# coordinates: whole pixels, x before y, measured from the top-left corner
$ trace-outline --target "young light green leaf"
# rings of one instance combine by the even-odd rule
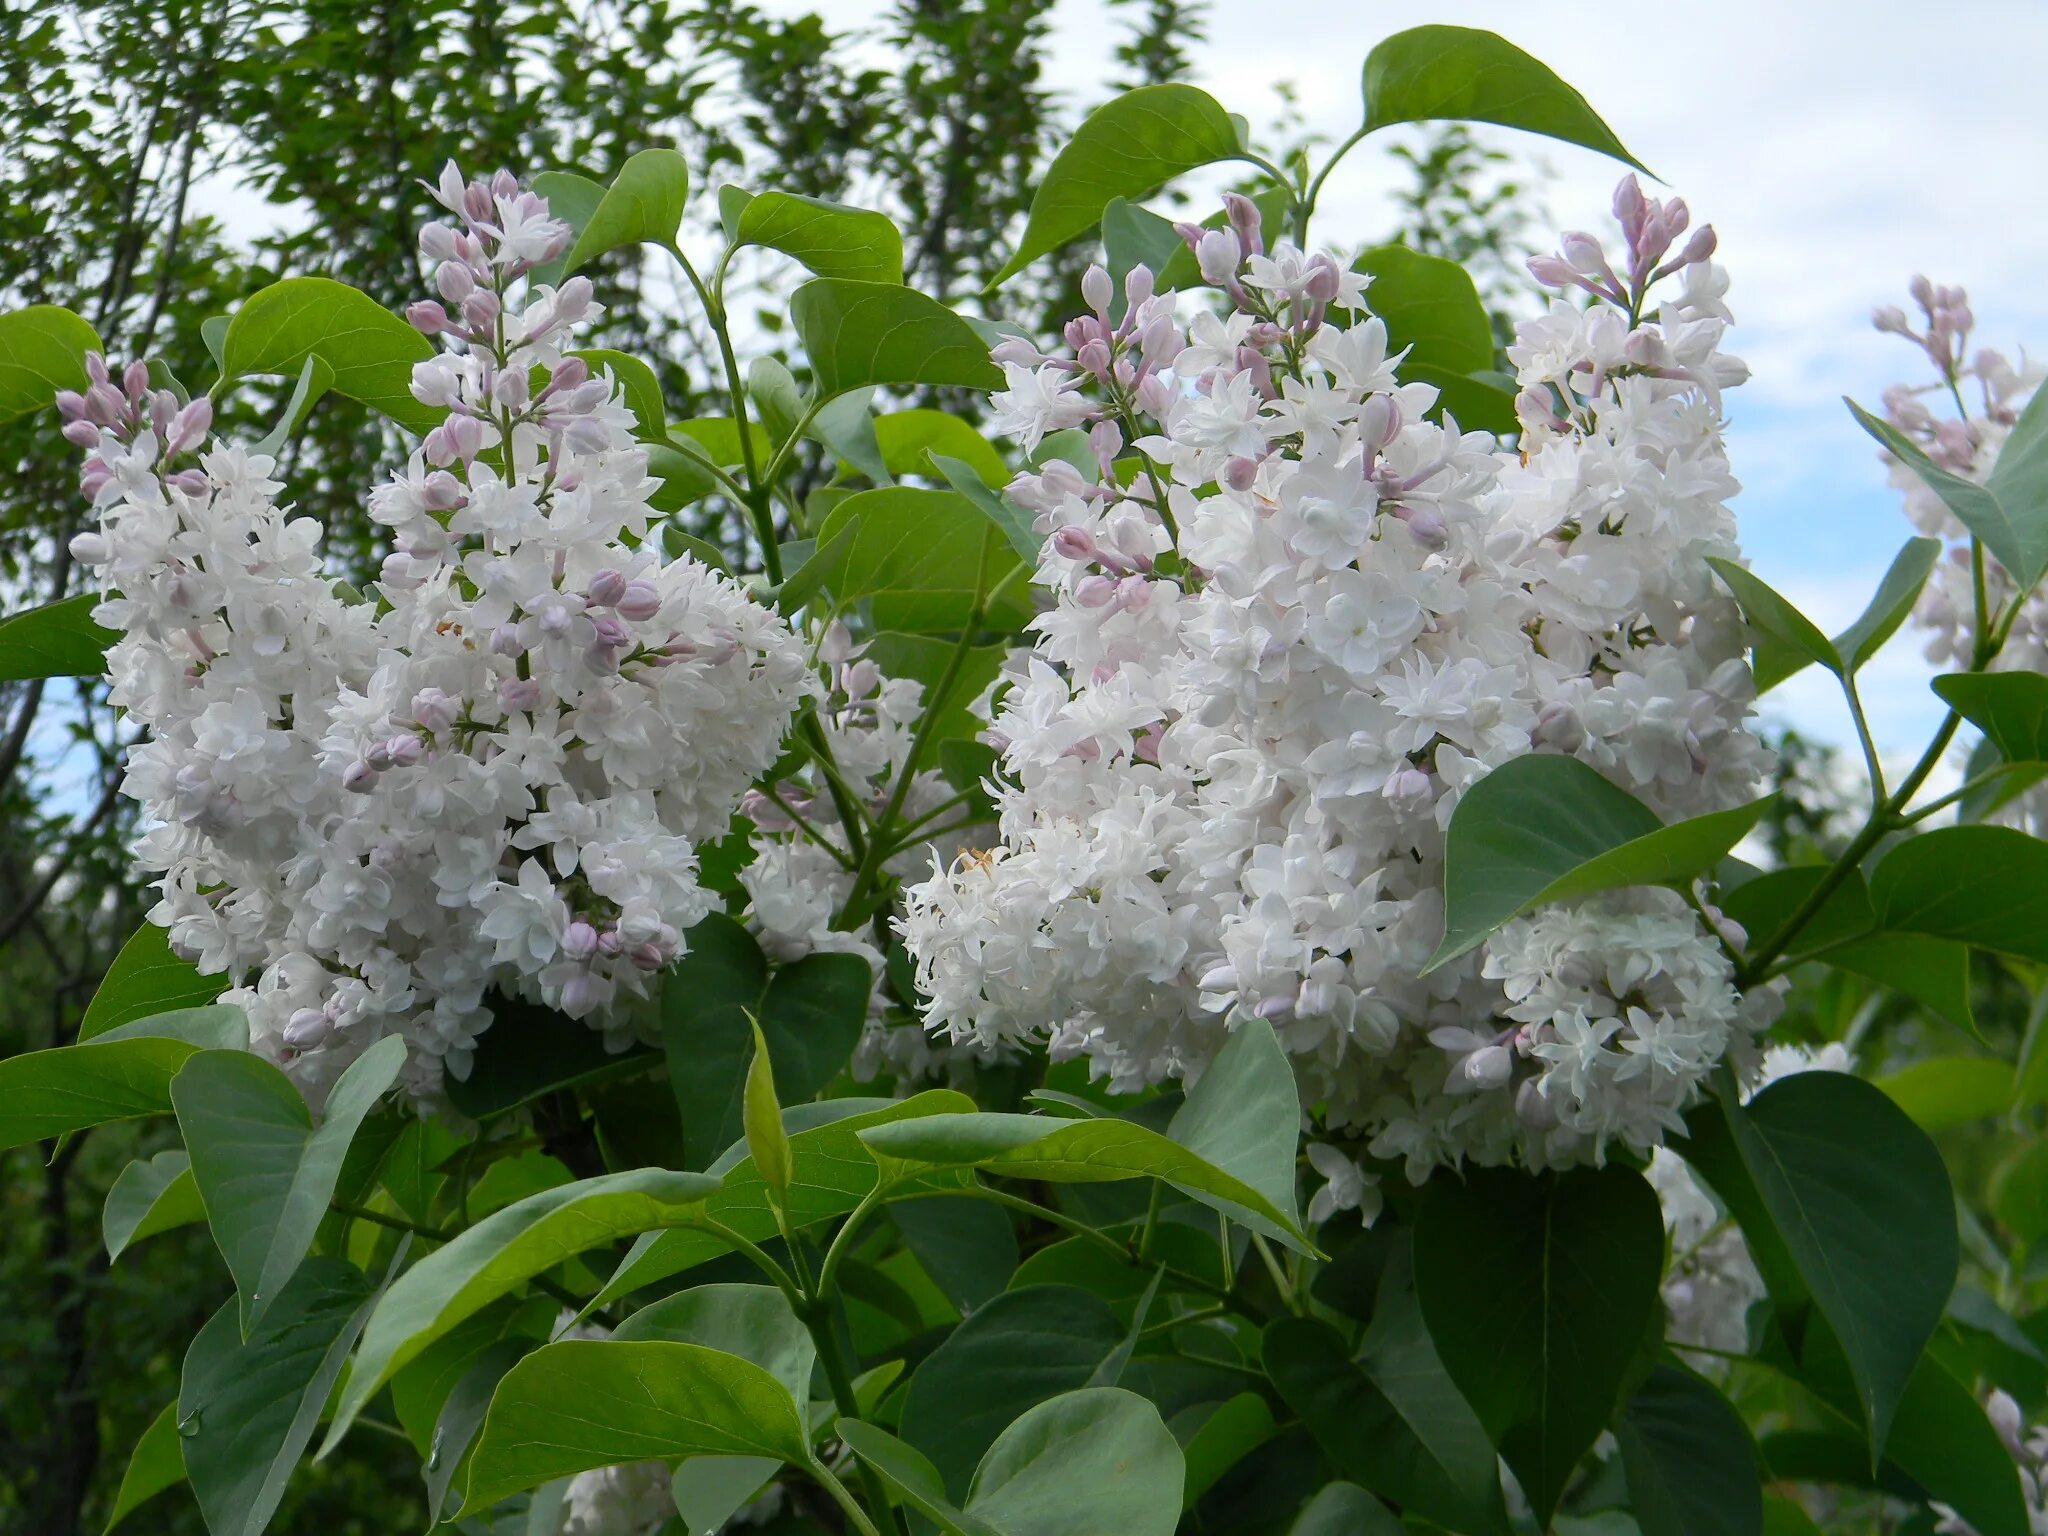
[[[756,1028],[768,1043],[778,1099],[794,1103],[813,1098],[837,1075],[858,1043],[873,979],[864,961],[842,954],[816,953],[772,971],[758,944],[737,921],[716,913],[690,930],[687,955],[668,975],[663,989],[662,1028],[672,1085],[682,1117],[686,1163],[703,1168],[746,1132],[747,1088]]]
[[[769,1049],[758,1020],[748,1014],[754,1050],[745,1077],[743,1125],[749,1153],[772,1200],[779,1206],[785,1202],[792,1176],[791,1153],[774,1082]]]
[[[262,1058],[246,1051],[206,1051],[185,1062],[169,1090],[191,1158],[191,1168],[215,1241],[237,1285],[243,1338],[248,1338],[310,1250],[356,1130],[395,1079],[407,1056],[404,1039],[388,1035],[359,1056],[336,1082],[317,1130],[298,1090],[284,1074]]]
[[[1362,74],[1367,131],[1398,123],[1446,120],[1495,123],[1581,145],[1644,170],[1580,94],[1539,61],[1491,32],[1445,25],[1428,25],[1405,30],[1381,41],[1370,51]]]
[[[1289,1225],[1298,1226],[1296,1206],[1296,1164],[1301,1122],[1301,1103],[1292,1065],[1270,1022],[1253,1018],[1235,1026],[1226,1042],[1168,1125],[1167,1136],[1258,1192],[1272,1209],[1281,1212]]]
[[[86,354],[105,351],[91,324],[66,308],[50,305],[33,305],[0,314],[0,424],[53,406],[57,393],[63,390],[83,391],[89,383],[84,364]]]
[[[771,191],[749,197],[739,210],[732,238],[736,245],[761,245],[791,256],[819,277],[834,277],[899,284],[903,281],[901,235],[892,221],[880,213],[795,194]]]
[[[2048,678],[2034,672],[2010,671],[1993,673],[1965,673],[1936,676],[1929,685],[1946,704],[1982,730],[2002,758],[2009,763],[2048,762]]]
[[[564,276],[577,272],[584,264],[614,249],[644,243],[673,247],[683,217],[689,186],[687,161],[674,149],[658,148],[640,151],[628,158],[580,230],[563,264]]]
[[[1850,672],[1860,669],[1882,648],[1910,613],[1942,548],[1940,540],[1917,537],[1908,540],[1895,558],[1862,614],[1834,638],[1833,647]]]
[[[441,1405],[431,1432],[430,1448],[423,1470],[429,1512],[436,1526],[450,1519],[462,1502],[462,1492],[468,1485],[473,1451],[496,1387],[509,1370],[536,1347],[536,1340],[509,1338],[493,1342],[468,1362]]]
[[[177,1403],[172,1401],[154,1418],[137,1441],[123,1474],[103,1534],[111,1531],[145,1501],[185,1480],[183,1453],[177,1429]]]
[[[411,368],[435,355],[432,345],[415,328],[359,290],[325,277],[294,277],[269,286],[246,300],[233,316],[223,342],[223,377],[230,380],[256,374],[299,376],[308,356],[317,356],[332,372],[332,391],[372,407],[408,430],[423,433],[438,423],[445,411],[419,403],[411,393]]]
[[[1034,567],[1044,540],[1033,526],[1034,518],[999,489],[986,482],[980,472],[963,460],[933,452],[930,456],[931,463],[950,486],[1000,529],[1021,560]]]
[[[984,486],[999,486],[1007,482],[1011,474],[1000,452],[966,422],[946,411],[919,408],[888,413],[875,419],[876,437],[887,468],[894,476],[930,475],[941,455],[965,466],[976,482]],[[947,475],[948,483],[959,485]]]
[[[1395,1515],[1363,1488],[1354,1483],[1338,1481],[1326,1484],[1302,1508],[1288,1531],[1288,1536],[1403,1536],[1405,1528]]]
[[[819,553],[788,586],[827,589],[840,605],[871,598],[876,629],[916,632],[956,631],[966,626],[981,599],[1020,564],[1015,542],[999,543],[987,536],[993,521],[978,504],[957,491],[898,487],[857,492],[835,507],[819,530]],[[1011,594],[987,616],[990,624],[1019,625],[1030,613],[1022,597]]]
[[[874,1127],[861,1133],[861,1139],[878,1157],[907,1168],[971,1167],[1005,1176],[1065,1183],[1090,1183],[1149,1176],[1164,1179],[1185,1194],[1301,1252],[1311,1250],[1294,1217],[1263,1192],[1169,1138],[1130,1121],[1118,1119],[1068,1120],[1033,1115],[977,1113],[935,1116]]]
[[[105,650],[120,636],[96,624],[90,616],[101,600],[97,593],[86,592],[0,618],[0,682],[56,677],[95,677],[106,671]]]
[[[499,1383],[473,1454],[464,1516],[523,1489],[592,1468],[636,1461],[703,1455],[760,1456],[808,1467],[809,1441],[800,1408],[786,1387],[762,1367],[728,1352],[683,1342],[568,1340],[546,1346],[524,1357]]]
[[[1633,1512],[1644,1536],[1764,1536],[1763,1496],[1749,1431],[1735,1409],[1714,1386],[1682,1367],[1661,1363],[1629,1400],[1616,1427]]]
[[[679,1464],[671,1480],[671,1495],[687,1536],[721,1536],[735,1512],[761,1493],[783,1464],[774,1458],[746,1456],[694,1456]]]
[[[808,1400],[816,1357],[815,1341],[780,1289],[766,1285],[722,1283],[697,1286],[676,1292],[632,1314],[613,1331],[612,1338],[621,1342],[660,1340],[693,1344],[737,1355],[761,1367],[784,1385],[796,1401]]]
[[[918,1366],[905,1393],[898,1432],[935,1466],[952,1499],[964,1500],[978,1461],[1019,1414],[1057,1394],[1085,1387],[1122,1345],[1127,1329],[1107,1303],[1093,1293],[1064,1285],[1028,1285],[1001,1293],[964,1320]]]
[[[953,1505],[937,1470],[916,1448],[886,1431],[862,1421],[841,1418],[835,1427],[849,1449],[906,1505],[924,1515],[945,1536],[992,1536],[988,1529]]]
[[[790,317],[811,365],[816,396],[822,402],[863,386],[951,386],[982,390],[1001,388],[1002,376],[990,359],[988,346],[967,322],[939,301],[896,283],[819,277],[801,286],[790,300]]]
[[[1707,561],[1734,595],[1757,638],[1753,649],[1753,668],[1759,693],[1765,692],[1814,661],[1839,677],[1848,671],[1833,642],[1797,608],[1749,570],[1735,561],[1710,556]]]
[[[1739,1218],[1779,1306],[1792,1309],[1809,1295],[1843,1347],[1874,1459],[1883,1450],[1894,1412],[1956,1281],[1958,1242],[1953,1193],[1940,1155],[1922,1131],[1876,1087],[1844,1073],[1813,1072],[1783,1078],[1741,1108],[1722,1101],[1713,1120],[1726,1134],[1712,1138],[1695,1135],[1680,1147]]]
[[[274,1514],[291,1473],[310,1440],[372,1301],[371,1283],[357,1268],[337,1259],[317,1256],[298,1269],[253,1336],[243,1340],[232,1301],[220,1308],[196,1336],[186,1354],[177,1407],[177,1425],[186,1471],[213,1536],[258,1536]]]
[[[1189,170],[1241,156],[1239,134],[1228,113],[1207,93],[1182,83],[1142,86],[1114,98],[1090,114],[1047,167],[1036,189],[1018,248],[988,286],[992,291],[1039,257],[1094,228],[1111,198],[1138,198]]]
[[[319,354],[309,352],[300,368],[296,382],[278,421],[271,431],[253,445],[251,452],[274,457],[301,427],[315,404],[334,384],[333,370]]]
[[[491,1301],[578,1252],[631,1235],[683,1224],[704,1208],[705,1198],[718,1187],[717,1179],[703,1174],[641,1169],[597,1177],[543,1191],[496,1212],[418,1262],[394,1283],[370,1317],[361,1349],[321,1453],[330,1451],[376,1391],[400,1368],[440,1336]]]
[[[247,1022],[239,1008],[223,1006],[179,1010],[151,1016],[110,1030],[85,1043],[0,1059],[0,1151],[106,1122],[169,1113],[172,1107],[168,1085],[190,1056],[204,1049],[247,1049]]]
[[[1996,470],[1987,484],[1974,483],[1934,463],[1921,447],[1889,423],[1844,400],[1858,423],[1927,485],[2025,590],[2033,587],[2048,570],[2048,475],[2036,470],[2042,451],[2030,441],[2029,451],[2016,460],[2015,474],[2003,478]],[[2048,408],[2038,399],[2030,403],[2006,444],[2009,451],[2025,431],[2035,439],[2048,429]]]
[[[1949,1055],[1924,1059],[1876,1080],[1876,1085],[1922,1129],[1932,1132],[2002,1115],[2012,1108],[2016,1089],[2015,1067],[1994,1057]]]
[[[1879,863],[1870,878],[1870,899],[1880,928],[1948,939],[2024,959],[2048,962],[2048,844],[2010,827],[1954,826],[1916,835],[1899,842]]]
[[[185,1151],[174,1149],[131,1161],[117,1177],[106,1198],[102,1216],[103,1239],[110,1263],[132,1244],[148,1236],[205,1219],[205,1210]]]
[[[879,442],[876,419],[871,409],[873,390],[853,390],[825,404],[815,414],[807,434],[828,448],[845,465],[879,486],[892,485],[893,479]]]
[[[1183,1453],[1152,1403],[1134,1393],[1110,1387],[1093,1387],[1056,1396],[1026,1411],[1002,1432],[976,1469],[964,1513],[1002,1536],[1172,1536],[1178,1526],[1185,1469]]]
[[[1461,375],[1493,367],[1495,355],[1493,329],[1472,278],[1458,263],[1396,243],[1366,249],[1351,263],[1356,270],[1371,274],[1366,307],[1386,325],[1390,352],[1408,347],[1410,364],[1423,364]]]
[[[1192,1508],[1224,1475],[1279,1432],[1272,1410],[1263,1396],[1249,1390],[1218,1403],[1200,1405],[1176,1415],[1170,1426],[1182,1443],[1186,1472],[1183,1493],[1183,1508]],[[1191,1431],[1183,1427],[1196,1415]]]
[[[1446,846],[1446,924],[1444,938],[1424,969],[1426,974],[1474,948],[1511,919],[1538,906],[1629,886],[1679,885],[1708,872],[1756,825],[1768,803],[1767,799],[1664,826],[1647,807],[1585,763],[1561,755],[1531,754],[1501,765],[1468,790],[1453,813]]]
[[[858,1139],[861,1129],[898,1120],[971,1109],[973,1102],[955,1091],[934,1089],[901,1101],[844,1099],[794,1105],[785,1111],[793,1169],[787,1219],[796,1231],[850,1211],[876,1186],[876,1162]],[[713,1232],[696,1230],[651,1231],[634,1245],[593,1303],[597,1307],[728,1252],[732,1246]],[[702,1205],[705,1216],[756,1243],[776,1236],[779,1228],[762,1179],[740,1141],[709,1170],[724,1180]],[[925,1181],[924,1188],[959,1187],[964,1177],[950,1174]]]
[[[1546,1527],[1573,1469],[1615,1414],[1627,1374],[1657,1316],[1665,1237],[1657,1197],[1640,1172],[1614,1164],[1537,1177],[1506,1169],[1480,1169],[1431,1181],[1414,1232],[1415,1290],[1425,1324],[1446,1370],[1486,1427],[1528,1497],[1539,1528]]]

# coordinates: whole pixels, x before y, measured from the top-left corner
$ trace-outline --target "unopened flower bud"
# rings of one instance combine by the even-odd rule
[[[150,381],[147,363],[139,359],[127,365],[122,375],[122,386],[129,400],[139,404],[149,391]]]
[[[1112,602],[1117,594],[1117,580],[1099,573],[1090,573],[1076,583],[1074,589],[1075,600],[1082,607],[1092,609],[1103,607]]]
[[[1491,1045],[1475,1051],[1465,1058],[1461,1070],[1466,1080],[1484,1089],[1497,1088],[1506,1084],[1512,1074],[1513,1057],[1505,1046]]]
[[[282,1032],[284,1043],[295,1051],[309,1051],[317,1049],[326,1041],[332,1029],[333,1021],[323,1010],[311,1008],[300,1008],[291,1015]]]
[[[437,686],[418,690],[412,699],[411,710],[414,721],[429,731],[438,733],[451,728],[459,713],[459,702]]]
[[[626,621],[638,623],[653,619],[663,607],[663,595],[657,586],[643,579],[636,579],[628,582],[615,604],[616,612]]]
[[[1398,436],[1403,426],[1403,414],[1397,399],[1389,394],[1374,394],[1363,403],[1359,416],[1359,428],[1363,447],[1368,454],[1376,455]]]
[[[1155,290],[1155,275],[1148,266],[1140,264],[1131,268],[1125,278],[1125,295],[1128,308],[1134,310],[1148,302],[1152,297]]]
[[[1247,456],[1237,455],[1226,461],[1219,479],[1230,490],[1241,493],[1249,491],[1256,480],[1259,467],[1258,461]]]
[[[617,928],[610,928],[600,932],[598,944],[599,953],[608,958],[616,958],[623,950],[625,946],[621,935]]]
[[[1585,232],[1566,232],[1560,241],[1560,253],[1564,262],[1577,274],[1588,277],[1599,277],[1608,270],[1606,257],[1597,238]]]
[[[342,781],[344,788],[351,792],[358,793],[367,792],[375,783],[376,771],[370,762],[364,759],[356,759],[344,772]]]
[[[461,315],[466,325],[474,332],[487,332],[499,314],[500,307],[498,297],[488,290],[480,288],[471,293],[461,304]]]
[[[453,509],[463,502],[463,485],[455,476],[444,470],[435,470],[423,478],[421,493],[423,504],[430,509],[443,511]]]
[[[168,456],[185,452],[200,445],[211,428],[213,417],[213,403],[209,397],[202,395],[181,409],[172,421],[165,450]]]
[[[615,614],[599,614],[593,621],[596,644],[603,647],[616,648],[623,647],[630,643],[633,634],[627,624]]]
[[[1203,974],[1198,981],[1199,990],[1205,992],[1233,992],[1239,988],[1239,976],[1234,966],[1226,963],[1215,966]]]
[[[1107,383],[1110,376],[1111,352],[1106,342],[1098,337],[1087,340],[1077,351],[1076,362],[1083,371]]]
[[[1089,265],[1081,280],[1081,291],[1083,299],[1091,311],[1105,316],[1114,297],[1114,285],[1107,269],[1098,263]]]
[[[1419,542],[1431,549],[1441,548],[1446,541],[1448,533],[1447,524],[1440,511],[1430,507],[1415,507],[1402,504],[1392,508],[1394,515],[1406,524],[1409,530]]]
[[[1342,271],[1327,252],[1319,252],[1309,263],[1302,291],[1305,297],[1317,304],[1326,305],[1334,301],[1342,290]]]
[[[449,260],[441,263],[435,273],[435,287],[440,296],[450,303],[460,305],[477,287],[474,272],[463,262]]]
[[[596,952],[598,941],[598,932],[588,921],[578,918],[568,925],[562,941],[562,949],[567,957],[574,960],[585,960]]]
[[[576,357],[567,357],[553,369],[548,387],[550,392],[560,392],[578,389],[590,379],[587,361]]]
[[[500,683],[498,695],[500,705],[508,713],[533,712],[540,704],[544,693],[538,679],[513,677]]]
[[[1097,542],[1087,529],[1074,525],[1066,525],[1056,531],[1052,541],[1055,549],[1062,557],[1077,561],[1091,561],[1097,558],[1100,552]]]
[[[604,985],[587,971],[576,971],[564,982],[561,997],[561,1009],[573,1018],[585,1017],[602,1004],[605,993]]]
[[[67,422],[61,429],[61,435],[72,445],[86,449],[98,448],[102,439],[102,430],[87,419]]]
[[[1264,248],[1261,232],[1262,216],[1258,207],[1251,199],[1238,192],[1226,192],[1222,199],[1230,227],[1237,237],[1242,251],[1247,254],[1263,254]]]
[[[387,755],[392,766],[399,767],[413,766],[422,760],[425,754],[425,746],[417,736],[408,734],[390,738],[384,745]]]
[[[368,750],[364,759],[372,769],[381,772],[391,767],[392,763],[388,741],[374,743]]]
[[[632,947],[628,952],[628,957],[638,969],[648,972],[659,971],[667,962],[667,958],[658,942],[648,941]]]
[[[1196,252],[1198,268],[1204,281],[1213,286],[1225,286],[1234,282],[1243,258],[1243,251],[1236,233],[1231,229],[1205,231]]]
[[[97,565],[109,560],[111,551],[102,533],[87,530],[76,535],[70,540],[68,548],[72,559],[83,565]]]
[[[421,255],[429,260],[439,262],[451,259],[456,253],[455,231],[446,224],[437,222],[424,225],[419,232],[418,245]]]

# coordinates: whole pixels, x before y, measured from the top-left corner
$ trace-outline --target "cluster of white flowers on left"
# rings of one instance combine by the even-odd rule
[[[103,583],[97,621],[122,633],[109,655],[113,697],[149,734],[130,756],[124,788],[144,807],[138,861],[161,878],[152,917],[202,969],[229,973],[256,1050],[285,1065],[316,1095],[369,1042],[398,1031],[414,1046],[408,1086],[431,1095],[444,1070],[466,1075],[493,989],[534,996],[625,1041],[632,1008],[714,900],[697,882],[696,844],[722,834],[747,783],[768,767],[812,676],[799,638],[729,578],[686,556],[662,563],[647,542],[655,487],[618,388],[566,349],[598,312],[588,281],[529,282],[532,269],[564,251],[572,231],[508,174],[465,182],[451,164],[435,193],[457,222],[427,224],[419,240],[442,300],[414,305],[407,317],[445,349],[412,371],[412,395],[446,414],[368,506],[395,542],[368,602],[338,591],[321,565],[319,527],[284,507],[272,457],[215,439],[208,404],[153,390],[140,364],[115,377],[95,358],[89,390],[60,399],[68,438],[91,451],[83,482],[99,519],[71,548]]]

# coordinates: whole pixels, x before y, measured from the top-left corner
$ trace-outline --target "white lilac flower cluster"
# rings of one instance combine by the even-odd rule
[[[1464,789],[1526,752],[1574,754],[1672,819],[1751,799],[1769,757],[1747,725],[1753,694],[1738,611],[1714,583],[1705,557],[1737,555],[1720,398],[1746,371],[1718,348],[1729,320],[1709,229],[1682,245],[1685,205],[1648,200],[1631,178],[1615,196],[1628,251],[1619,274],[1589,234],[1531,265],[1546,284],[1591,292],[1523,325],[1509,355],[1519,374],[1520,453],[1460,427],[1429,384],[1401,382],[1362,276],[1284,244],[1266,250],[1252,204],[1232,198],[1227,228],[1185,230],[1205,282],[1230,301],[1187,324],[1144,267],[1129,273],[1120,321],[1108,273],[1091,270],[1063,358],[1005,341],[998,424],[1030,449],[1052,430],[1086,427],[1096,474],[1057,457],[1009,488],[1047,537],[1035,577],[1050,601],[992,716],[1002,770],[1000,843],[940,868],[908,893],[903,931],[936,1027],[970,1040],[1046,1039],[1055,1057],[1083,1056],[1118,1089],[1198,1076],[1239,1019],[1272,1021],[1328,1131],[1420,1176],[1456,1158],[1546,1166],[1599,1157],[1608,1141],[1655,1146],[1724,1056],[1746,1068],[1775,999],[1736,994],[1732,964],[1673,891],[1633,890],[1520,919],[1464,960],[1421,975],[1442,934],[1444,831]],[[1374,1196],[1347,1183],[1326,1205],[1367,1208]],[[1679,290],[1649,308],[1649,289],[1673,277]]]
[[[659,564],[647,535],[654,487],[619,391],[566,349],[598,312],[587,280],[532,284],[526,275],[563,250],[572,232],[508,175],[465,183],[450,165],[436,195],[459,222],[427,224],[419,239],[443,302],[415,304],[408,317],[446,348],[413,370],[413,396],[447,414],[368,505],[395,542],[370,601],[343,600],[321,567],[318,526],[289,514],[270,456],[207,439],[207,402],[182,407],[134,364],[116,383],[95,359],[90,390],[61,399],[69,438],[92,451],[83,479],[99,522],[72,547],[104,585],[97,620],[122,633],[109,655],[114,698],[149,734],[130,756],[124,787],[144,808],[138,861],[161,879],[152,917],[203,970],[229,972],[257,1048],[317,1089],[380,1035],[401,1032],[415,1046],[409,1084],[430,1094],[445,1069],[464,1076],[494,988],[535,996],[622,1039],[629,1009],[713,902],[696,880],[696,843],[722,834],[747,783],[769,765],[810,676],[803,644],[728,578],[687,557]]]
[[[2017,366],[1993,348],[1970,349],[1975,320],[1965,291],[1916,276],[1908,287],[1920,315],[1919,330],[1900,306],[1881,306],[1872,317],[1877,330],[1910,340],[1932,366],[1936,377],[1923,383],[1893,385],[1882,396],[1889,421],[1946,471],[1978,484],[1990,477],[2007,437],[2044,377],[2044,370],[2023,360]],[[1927,632],[1926,656],[1934,664],[1958,668],[1970,666],[1977,641],[1977,582],[1968,530],[1911,467],[1888,455],[1890,483],[1901,493],[1906,514],[1921,533],[1940,539],[1946,546],[1915,606],[1914,623]],[[2022,598],[1993,669],[2048,672],[2048,596],[2038,587]],[[2015,581],[1988,551],[1983,558],[1983,592],[1987,614],[2002,613],[2014,598]],[[2028,817],[2037,830],[2048,829],[2048,791],[2035,790],[2019,798],[2008,814]]]
[[[925,689],[914,679],[889,676],[837,619],[819,630],[814,655],[824,690],[814,710],[832,777],[812,758],[777,783],[747,791],[740,809],[752,824],[752,858],[737,876],[748,897],[746,924],[771,960],[783,965],[817,952],[851,953],[865,959],[877,984],[870,990],[869,1017],[850,1069],[858,1082],[886,1074],[905,1084],[941,1073],[952,1056],[987,1054],[935,1041],[915,1024],[891,1024],[882,987],[886,961],[872,925],[835,926],[854,893],[862,846],[846,833],[846,811],[880,830],[902,785],[893,821],[916,834],[903,851],[884,861],[880,873],[900,879],[917,874],[934,844],[957,850],[970,814],[940,772],[924,768],[903,781],[923,710]]]
[[[1666,1147],[1656,1150],[1645,1172],[1659,1196],[1671,1249],[1661,1290],[1667,1317],[1666,1337],[1674,1344],[1737,1354],[1749,1351],[1748,1309],[1767,1292],[1739,1227],[1686,1163]],[[1755,1092],[1782,1078],[1809,1071],[1852,1073],[1855,1059],[1844,1045],[1832,1042],[1815,1049],[1786,1043],[1765,1050]]]

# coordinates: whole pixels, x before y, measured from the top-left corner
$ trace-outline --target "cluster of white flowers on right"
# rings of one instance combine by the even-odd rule
[[[506,174],[466,183],[450,165],[436,194],[457,222],[427,224],[419,239],[442,299],[413,306],[409,317],[447,348],[412,370],[412,396],[443,417],[368,508],[395,538],[370,599],[339,595],[320,566],[318,525],[282,506],[272,458],[208,438],[208,402],[181,403],[133,364],[117,383],[96,358],[89,391],[60,398],[68,438],[91,451],[83,481],[99,519],[71,548],[103,583],[96,619],[122,634],[109,653],[113,697],[150,735],[131,755],[124,787],[144,808],[138,858],[162,893],[152,913],[178,951],[233,980],[222,1000],[245,1008],[255,1049],[286,1065],[315,1096],[367,1045],[396,1031],[415,1046],[407,1083],[422,1096],[467,1070],[493,987],[537,997],[624,1040],[635,1029],[629,1010],[715,900],[697,881],[696,844],[724,833],[743,789],[771,763],[810,674],[799,639],[729,579],[689,557],[658,563],[648,542],[654,487],[619,390],[568,350],[596,311],[587,279],[534,284],[533,269],[566,249],[572,230]]]
[[[2048,1422],[2029,1426],[2017,1401],[2005,1391],[1994,1388],[1985,1400],[1986,1415],[2017,1465],[2031,1536],[2048,1536]],[[1979,1536],[1975,1528],[1946,1504],[1936,1502],[1932,1506],[1938,1517],[1935,1529],[1941,1536]]]
[[[1046,1039],[1055,1058],[1083,1055],[1118,1089],[1198,1076],[1239,1019],[1272,1021],[1325,1128],[1421,1176],[1457,1158],[1546,1166],[1599,1158],[1610,1141],[1654,1147],[1724,1057],[1747,1069],[1773,995],[1737,995],[1731,961],[1673,891],[1625,892],[1520,919],[1464,960],[1421,974],[1443,931],[1444,831],[1464,789],[1526,752],[1574,754],[1672,819],[1752,799],[1769,757],[1747,725],[1753,694],[1739,616],[1705,559],[1737,556],[1720,398],[1746,371],[1719,348],[1728,317],[1710,229],[1684,243],[1685,205],[1650,200],[1630,178],[1614,201],[1627,246],[1619,273],[1589,234],[1531,265],[1546,284],[1593,294],[1591,306],[1559,300],[1517,335],[1519,454],[1457,424],[1458,396],[1400,378],[1362,276],[1282,243],[1267,251],[1252,204],[1231,198],[1228,227],[1185,230],[1205,281],[1230,302],[1187,323],[1143,266],[1129,273],[1120,318],[1108,273],[1091,270],[1061,358],[1006,341],[997,423],[1029,448],[1059,429],[1087,427],[1088,452],[1052,458],[1009,488],[1046,537],[1035,579],[1051,603],[996,703],[1001,842],[946,864],[909,892],[903,930],[934,1027],[977,1040]],[[1347,1184],[1324,1205],[1365,1208],[1370,1193]]]

